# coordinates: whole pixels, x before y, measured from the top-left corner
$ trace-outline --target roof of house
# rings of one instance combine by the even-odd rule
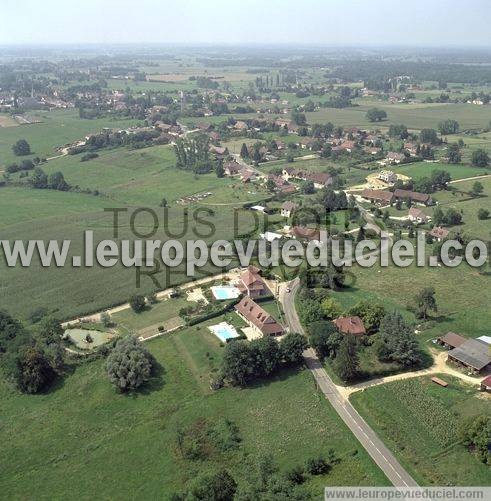
[[[392,160],[401,160],[405,159],[405,155],[401,153],[395,152],[388,152],[386,157]]]
[[[230,172],[231,173],[235,173],[235,174],[239,173],[242,167],[241,165],[234,161],[230,161],[232,162],[228,162],[224,165],[224,169]]]
[[[449,234],[449,230],[446,229],[438,226],[434,226],[429,233],[432,237],[439,238],[446,238]]]
[[[425,213],[420,209],[416,207],[411,207],[408,212],[408,215],[414,217],[418,218],[427,219],[427,217]]]
[[[294,226],[292,229],[292,235],[298,238],[302,238],[310,240],[320,240],[320,233],[319,229],[309,228],[301,226]]]
[[[298,204],[294,202],[290,201],[286,201],[282,204],[281,208],[284,210],[290,211],[294,210],[298,208]]]
[[[439,341],[452,347],[455,348],[461,345],[468,339],[464,337],[452,332],[449,332],[444,335],[438,338]]]
[[[489,375],[481,381],[481,385],[483,385],[487,387],[491,387],[491,375]]]
[[[240,281],[248,290],[263,291],[267,290],[267,287],[261,276],[259,274],[259,269],[252,266],[250,266],[240,273]]]
[[[238,312],[259,329],[264,335],[275,335],[283,333],[283,327],[268,313],[260,306],[248,297],[244,297],[235,307],[236,311]]]
[[[366,334],[366,330],[364,326],[363,322],[360,317],[356,316],[350,316],[348,317],[339,317],[334,320],[334,323],[339,331],[342,333],[347,334],[357,335],[358,336]]]
[[[491,363],[491,358],[488,352],[489,348],[487,344],[475,339],[467,339],[464,343],[448,352],[448,356],[476,370],[481,370]]]
[[[397,198],[410,199],[418,202],[422,202],[424,203],[428,202],[431,198],[432,197],[428,194],[410,191],[411,190],[396,189],[394,192],[394,196]]]
[[[484,335],[477,338],[478,340],[483,342],[489,345],[491,345],[491,336],[488,336]]]
[[[395,195],[391,192],[386,190],[380,190],[364,189],[361,194],[362,198],[377,200],[388,202],[392,201]]]

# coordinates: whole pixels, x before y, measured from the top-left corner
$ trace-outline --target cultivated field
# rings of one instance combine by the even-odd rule
[[[370,388],[352,395],[351,401],[421,485],[491,485],[491,470],[474,456],[459,443],[458,430],[463,418],[491,413],[491,397],[484,395],[476,394],[476,390],[453,378],[445,375],[441,377],[451,384],[446,388],[436,385],[428,377],[390,383],[382,386]]]

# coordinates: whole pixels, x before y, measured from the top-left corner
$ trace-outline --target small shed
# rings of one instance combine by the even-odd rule
[[[433,377],[432,376],[431,381],[443,387],[447,387],[448,385],[449,384],[445,381],[437,377]]]
[[[491,391],[491,375],[489,375],[481,381],[480,386],[480,390],[483,391]]]

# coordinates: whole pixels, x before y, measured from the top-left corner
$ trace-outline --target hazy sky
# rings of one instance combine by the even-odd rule
[[[38,44],[61,43],[194,43],[198,42],[217,43],[227,42],[236,44],[267,43],[360,44],[437,45],[477,45],[491,47],[491,0],[468,0],[464,2],[451,0],[190,0],[0,0],[0,44],[34,43]]]

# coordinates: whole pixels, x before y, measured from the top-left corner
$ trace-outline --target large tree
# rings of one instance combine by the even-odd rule
[[[417,365],[421,363],[421,351],[417,340],[414,335],[411,325],[407,323],[399,312],[394,311],[386,314],[382,320],[380,326],[379,337],[375,343],[377,353],[380,360],[397,362],[407,367]]]
[[[352,382],[358,377],[360,373],[358,352],[358,343],[355,336],[348,334],[343,336],[343,338],[339,346],[335,360],[334,365],[336,372],[341,379],[346,382]]]
[[[343,335],[339,333],[333,323],[329,321],[318,321],[309,325],[308,329],[309,333],[309,340],[310,344],[317,354],[321,359],[328,358],[334,358],[336,355],[343,337]]]
[[[386,111],[376,108],[372,108],[368,110],[366,114],[366,118],[371,122],[379,122],[387,118],[387,114]]]
[[[426,319],[428,315],[429,311],[437,312],[437,304],[435,295],[436,293],[434,287],[425,287],[416,294],[414,298],[417,310],[417,313],[420,318]]]
[[[107,358],[106,363],[106,370],[110,380],[117,389],[122,392],[128,392],[136,389],[149,380],[151,374],[153,358],[144,346],[134,336],[130,335],[119,340]]]
[[[303,353],[308,347],[308,343],[306,337],[301,334],[297,333],[289,333],[285,336],[284,336],[280,342],[280,348],[282,357],[286,364],[291,365],[300,365],[303,361]]]
[[[226,345],[222,362],[222,373],[223,377],[231,382],[231,384],[239,386],[244,386],[254,378],[255,361],[254,356],[247,341],[237,340],[239,341],[232,341]]]
[[[18,156],[22,156],[31,154],[30,146],[28,142],[24,139],[20,139],[12,146],[12,150],[14,154]]]
[[[489,161],[490,161],[488,153],[483,149],[476,149],[472,154],[471,160],[472,164],[473,165],[479,167],[486,167],[489,165]]]
[[[459,123],[456,121],[452,119],[446,119],[448,120],[441,121],[438,125],[438,127],[440,134],[444,135],[455,134],[459,131]]]

